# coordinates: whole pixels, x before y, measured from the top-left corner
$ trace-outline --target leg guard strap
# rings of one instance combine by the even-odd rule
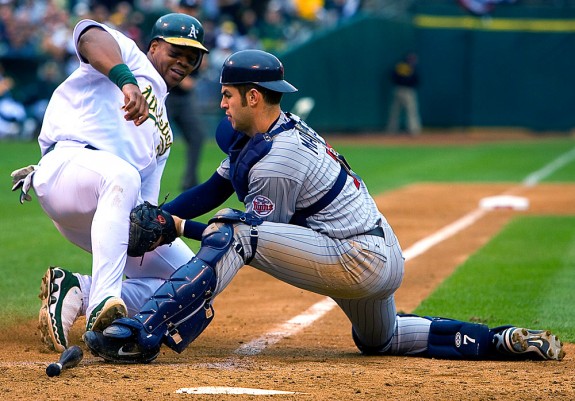
[[[141,309],[134,319],[140,322],[151,341],[155,338],[159,342],[163,341],[171,348],[178,352],[182,352],[207,326],[213,318],[214,312],[210,303],[217,281],[213,268],[195,256],[191,261],[179,268],[154,294]]]
[[[428,343],[428,350],[429,356],[436,358],[449,359],[478,359],[485,358],[488,354],[491,341],[490,329],[486,325],[441,318],[431,318],[432,322],[430,328]]]
[[[251,256],[246,259],[244,253],[243,247],[238,242],[236,249],[243,259],[245,264],[250,264],[256,253],[258,241],[258,231],[257,226],[261,225],[264,220],[250,213],[246,213],[235,209],[227,208],[219,211],[216,214],[213,218],[209,220],[208,224],[219,222],[228,223],[241,223],[250,225],[250,236]]]

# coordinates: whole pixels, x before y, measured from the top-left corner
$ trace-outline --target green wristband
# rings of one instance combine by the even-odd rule
[[[135,77],[126,64],[118,64],[111,69],[107,77],[121,89],[126,84],[133,84],[138,85],[137,81]]]

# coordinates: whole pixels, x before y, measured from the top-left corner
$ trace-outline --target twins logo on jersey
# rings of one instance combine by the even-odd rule
[[[257,195],[252,202],[252,208],[254,213],[260,217],[264,217],[270,215],[273,211],[275,207],[274,203],[268,198],[262,195]]]
[[[158,128],[160,139],[160,141],[156,149],[156,155],[160,156],[166,153],[168,149],[172,146],[173,138],[171,129],[167,119],[164,114],[164,109],[160,107],[157,97],[153,93],[152,88],[149,84],[142,92],[149,106],[149,118],[154,121],[155,126]]]

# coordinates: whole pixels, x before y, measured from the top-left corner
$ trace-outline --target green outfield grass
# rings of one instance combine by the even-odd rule
[[[481,322],[493,327],[505,324],[513,324],[535,328],[548,328],[559,334],[564,341],[575,342],[575,317],[573,284],[575,280],[575,217],[518,217],[478,252],[473,255],[428,298],[413,313],[434,316],[446,316],[462,320]]]
[[[575,217],[542,216],[517,218],[486,246],[475,254],[448,280],[418,308],[417,313],[437,315],[481,321],[494,325],[504,323],[551,328],[570,341],[575,341],[575,325],[572,288],[575,271]],[[415,146],[344,145],[334,138],[329,143],[346,157],[357,173],[367,182],[373,195],[418,182],[500,182],[519,183],[527,176],[575,147],[575,138],[562,137],[535,141],[486,143],[477,145]],[[37,200],[20,206],[16,194],[10,191],[10,171],[38,160],[39,151],[36,143],[0,142],[0,179],[4,180],[0,194],[0,253],[1,259],[0,308],[5,324],[36,318],[39,301],[37,297],[41,277],[48,265],[55,264],[86,273],[90,271],[91,257],[62,238],[42,211]],[[178,194],[184,159],[182,144],[174,146],[164,177],[161,194],[170,193],[172,198]],[[211,140],[203,152],[200,171],[203,180],[215,171],[223,155]],[[571,162],[544,180],[548,182],[575,182],[575,162]],[[240,207],[236,199],[229,201],[227,206]],[[202,216],[199,220],[206,221],[209,216]],[[194,250],[197,244],[189,242]]]

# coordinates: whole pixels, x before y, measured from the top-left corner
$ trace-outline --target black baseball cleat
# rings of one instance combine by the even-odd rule
[[[144,364],[152,362],[158,356],[160,349],[160,344],[150,349],[144,349],[131,337],[126,338],[121,335],[125,333],[115,333],[114,330],[123,330],[124,328],[113,325],[101,332],[88,331],[83,334],[83,340],[93,355],[102,358],[107,362],[113,363],[130,364]]]

